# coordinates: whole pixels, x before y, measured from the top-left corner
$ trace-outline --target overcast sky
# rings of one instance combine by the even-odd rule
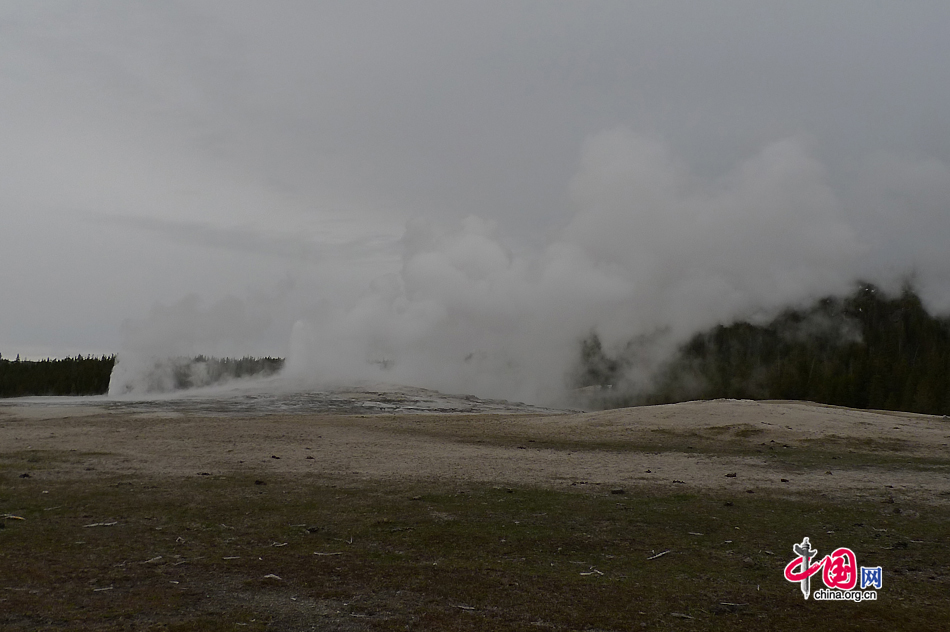
[[[363,360],[442,338],[452,353],[512,345],[511,335],[543,309],[564,314],[581,300],[592,306],[545,325],[577,332],[599,327],[619,339],[671,320],[687,329],[845,287],[857,277],[883,280],[914,272],[933,307],[950,310],[950,4],[945,2],[723,1],[711,2],[213,2],[0,2],[0,354],[54,356],[168,345],[175,352],[291,353],[295,340],[317,356],[327,343],[310,331],[330,322],[348,322],[346,336],[376,337],[376,352],[360,347]]]

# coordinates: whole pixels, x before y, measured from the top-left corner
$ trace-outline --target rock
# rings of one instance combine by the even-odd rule
[[[733,478],[737,477],[737,473],[733,472],[734,473],[728,473],[724,476],[729,478]]]

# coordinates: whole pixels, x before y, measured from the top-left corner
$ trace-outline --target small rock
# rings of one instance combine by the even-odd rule
[[[19,478],[29,478],[31,477],[30,474],[26,473],[24,473],[19,475]]]
[[[254,483],[256,485],[266,485],[266,482],[262,480],[255,480]]]
[[[274,459],[280,459],[280,457],[275,455],[273,455],[269,458]]]
[[[733,506],[733,502],[729,501],[725,501],[724,504],[724,506],[730,507],[728,506]]]
[[[747,489],[749,490],[746,490],[746,493],[752,494],[756,492],[755,491],[751,489]]]
[[[784,483],[788,483],[789,481],[789,479],[788,479],[783,478],[779,480]]]
[[[314,460],[314,457],[309,455],[305,457],[307,458],[305,459],[310,460]]]
[[[733,472],[734,473],[728,473],[724,476],[729,478],[733,478],[737,477],[737,473]]]
[[[613,494],[618,495],[625,494],[625,490],[621,488],[614,488],[616,489],[611,489],[610,493]]]
[[[830,470],[825,472],[826,475],[832,475],[832,470],[831,472]]]

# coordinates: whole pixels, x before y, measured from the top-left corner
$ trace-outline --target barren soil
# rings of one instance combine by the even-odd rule
[[[14,630],[342,630],[657,630],[945,629],[950,618],[946,523],[950,504],[950,421],[942,417],[854,410],[796,402],[711,401],[586,413],[559,411],[415,389],[364,387],[325,392],[209,394],[142,401],[68,397],[0,401],[0,628]],[[781,574],[796,543],[807,534],[823,553],[835,546],[853,546],[861,562],[885,568],[880,600],[851,604],[808,602]]]
[[[896,496],[930,504],[950,503],[950,422],[946,418],[902,413],[862,411],[797,402],[710,401],[585,413],[532,412],[526,407],[465,399],[463,409],[446,404],[432,413],[403,398],[399,406],[369,406],[369,414],[340,414],[300,411],[229,414],[200,406],[114,406],[105,401],[79,404],[74,399],[12,400],[0,403],[0,455],[33,451],[77,453],[36,475],[47,477],[95,476],[107,473],[182,476],[247,473],[308,474],[345,481],[451,481],[562,487],[680,486],[696,489],[757,490],[794,493],[811,492],[833,498],[869,499]]]

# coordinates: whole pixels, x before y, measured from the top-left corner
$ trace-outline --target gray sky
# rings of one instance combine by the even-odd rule
[[[538,348],[560,347],[594,326],[617,339],[666,324],[686,330],[847,287],[857,276],[884,282],[913,271],[933,307],[950,311],[950,59],[950,5],[945,2],[389,2],[227,2],[0,2],[0,354],[35,356],[132,351],[296,354],[300,371],[318,371],[322,355],[344,366],[396,356],[406,366],[452,364],[457,357],[507,355],[440,387],[473,383],[484,392],[504,392],[479,379],[486,369],[558,364]],[[426,371],[409,369],[402,379],[431,384]]]

